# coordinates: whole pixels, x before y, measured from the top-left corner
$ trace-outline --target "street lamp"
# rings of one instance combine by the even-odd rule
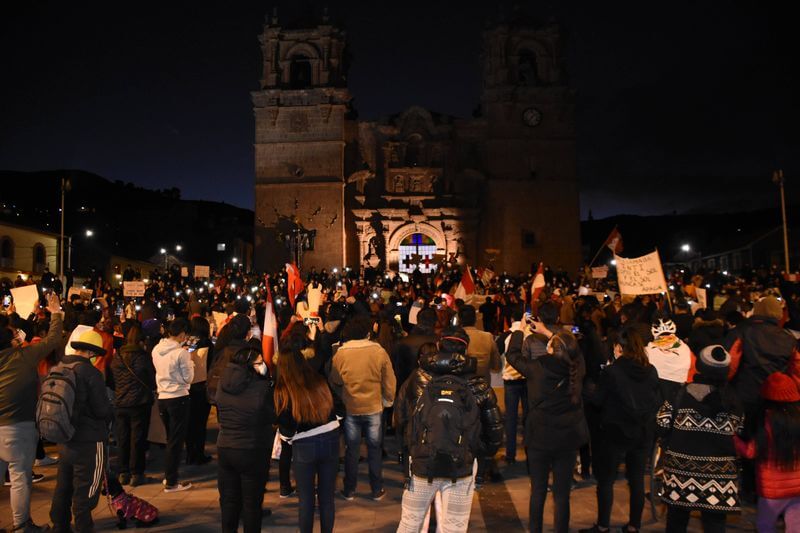
[[[688,244],[684,244],[681,246],[681,250],[685,252],[690,252],[691,250],[691,246]]]
[[[182,250],[182,246],[180,245],[176,245],[176,248],[175,246],[176,251],[180,251]]]
[[[85,232],[86,237],[92,237],[94,234],[92,230],[91,229],[87,229]]]
[[[780,187],[783,234],[785,261],[785,272],[788,274],[790,270],[787,223],[785,202],[784,185],[784,176],[782,170],[777,170],[773,172],[772,181]]]

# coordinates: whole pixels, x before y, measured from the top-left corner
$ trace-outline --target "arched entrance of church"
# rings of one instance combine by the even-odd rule
[[[437,256],[444,256],[447,244],[443,233],[427,223],[406,224],[393,232],[389,239],[387,250],[389,268],[404,273],[412,273],[418,267],[422,273],[434,272],[437,262]]]

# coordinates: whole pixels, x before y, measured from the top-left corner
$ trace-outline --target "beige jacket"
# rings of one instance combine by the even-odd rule
[[[488,332],[483,331],[471,326],[463,328],[469,337],[469,344],[467,350],[467,355],[477,359],[477,364],[476,375],[484,378],[490,381],[490,371],[497,372],[501,370],[501,361],[500,354],[492,334]]]
[[[330,382],[340,393],[348,415],[363,415],[379,413],[386,407],[391,406],[395,396],[396,380],[389,356],[379,344],[368,340],[355,340],[344,343],[333,356]]]

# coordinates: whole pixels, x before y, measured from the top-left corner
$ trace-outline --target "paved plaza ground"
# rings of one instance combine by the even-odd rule
[[[183,466],[180,479],[193,482],[194,488],[180,493],[163,494],[159,469],[163,463],[163,450],[153,445],[148,460],[148,474],[151,483],[129,490],[158,507],[162,515],[159,524],[148,531],[191,532],[195,533],[219,531],[219,509],[215,461],[203,466]],[[386,497],[378,503],[364,498],[369,492],[366,463],[361,463],[358,495],[353,502],[336,499],[336,532],[395,532],[401,514],[402,474],[396,459],[395,437],[388,437],[385,442],[389,456],[384,462]],[[527,532],[529,486],[524,464],[519,462],[509,467],[501,465],[504,482],[484,484],[474,498],[469,531]],[[297,498],[278,499],[277,462],[273,462],[264,505],[272,509],[272,515],[263,519],[262,531],[285,533],[297,531]],[[571,500],[571,526],[574,530],[591,526],[595,519],[596,507],[594,485],[573,489]],[[32,518],[39,524],[48,522],[50,500],[55,484],[56,465],[34,469],[46,475],[46,479],[34,486],[32,500]],[[621,526],[627,522],[628,492],[624,479],[619,479],[615,485],[615,499],[611,526]],[[93,513],[98,531],[116,530],[116,521],[109,508],[107,501],[104,497]],[[754,531],[754,509],[748,509],[741,515],[734,515],[729,520],[729,531]],[[0,527],[11,528],[11,519],[7,487],[0,490]],[[643,532],[663,531],[665,524],[653,521],[648,506],[645,507]],[[545,530],[552,530],[552,503],[549,497],[545,513]],[[209,422],[209,443],[216,438],[216,423],[213,410]],[[701,531],[699,520],[694,517],[689,531]],[[217,448],[210,443],[206,451],[215,457]]]

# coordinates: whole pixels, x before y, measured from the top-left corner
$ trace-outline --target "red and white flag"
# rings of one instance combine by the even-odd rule
[[[262,357],[267,364],[272,370],[274,367],[273,360],[278,351],[278,326],[273,304],[273,299],[270,288],[269,281],[269,277],[267,277],[265,282],[267,294],[267,298],[265,308],[265,314],[263,331],[262,336]]]
[[[298,268],[294,262],[291,264],[286,264],[287,274],[288,274],[287,285],[288,296],[292,309],[294,309],[296,297],[304,290],[304,285]]]
[[[455,298],[464,300],[467,296],[475,293],[475,283],[468,265],[466,265],[462,274],[461,280],[454,294]]]
[[[623,240],[620,232],[616,226],[614,228],[606,240],[603,246],[607,246],[614,254],[620,254],[623,250]]]
[[[487,268],[482,268],[477,271],[478,278],[484,285],[488,287],[491,282],[491,280],[495,277],[495,273],[491,269]]]
[[[536,273],[533,279],[531,287],[531,295],[530,304],[532,309],[538,300],[539,296],[545,286],[544,269],[543,263],[540,262]]]

